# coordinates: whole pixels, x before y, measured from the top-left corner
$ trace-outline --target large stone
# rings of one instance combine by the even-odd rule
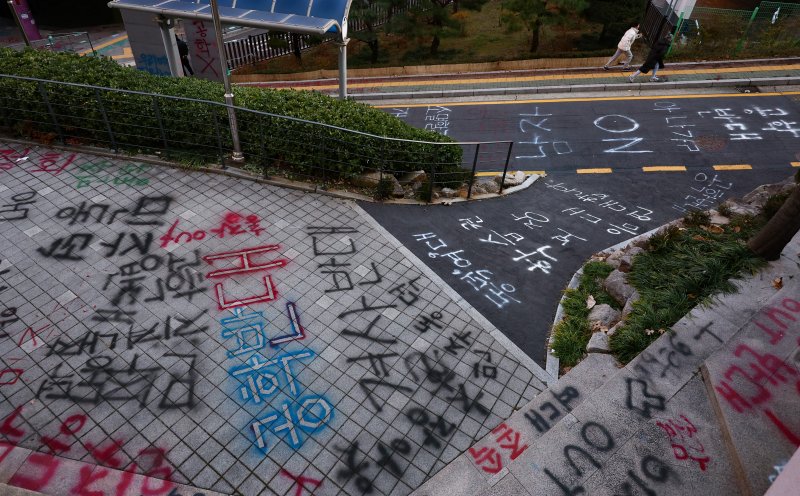
[[[603,332],[597,332],[592,334],[586,350],[589,353],[611,353],[608,336]]]
[[[497,182],[491,181],[487,181],[489,182],[485,182],[481,183],[483,188],[487,194],[488,193],[495,194],[499,192],[500,188],[499,184]]]
[[[620,312],[616,310],[607,304],[600,304],[593,307],[588,317],[589,322],[599,321],[604,327],[609,327],[619,320],[620,316]]]
[[[427,176],[425,171],[419,171],[407,172],[402,174],[399,179],[402,184],[419,183],[427,181]]]
[[[633,292],[626,301],[621,314],[621,318],[624,319],[632,312],[634,303],[639,300],[640,296],[637,290],[634,289]]]
[[[393,182],[393,190],[392,195],[396,198],[402,198],[405,196],[405,192],[402,186],[398,180],[393,176],[389,176],[392,178]]]
[[[445,198],[455,198],[458,194],[457,190],[456,190],[449,188],[442,188],[441,192],[441,196]]]
[[[618,269],[623,272],[629,272],[631,269],[633,264],[633,260],[636,255],[646,252],[641,248],[636,246],[632,246],[625,250],[622,255],[619,259],[619,264]]]
[[[604,281],[603,285],[606,290],[620,305],[624,305],[633,293],[635,288],[627,284],[624,273],[619,270],[613,270]]]
[[[503,183],[503,187],[511,187],[521,185],[525,180],[526,176],[522,171],[518,171],[513,174],[507,174]],[[496,176],[495,180],[498,184],[503,180],[502,176]]]

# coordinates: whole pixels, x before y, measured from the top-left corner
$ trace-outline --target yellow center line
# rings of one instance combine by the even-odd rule
[[[719,171],[745,170],[751,170],[752,166],[748,164],[735,164],[731,165],[714,165],[712,169]]]
[[[800,162],[790,162],[791,166],[794,167],[800,167]]]
[[[476,172],[475,176],[480,177],[484,177],[501,176],[503,171],[496,171],[494,172]],[[534,170],[530,171],[521,171],[526,175],[545,175],[547,171],[541,170]],[[508,171],[507,176],[513,175],[517,171]]]
[[[646,166],[641,168],[645,172],[682,172],[687,170],[685,166]]]
[[[404,81],[382,81],[378,83],[353,83],[348,86],[353,89],[373,87],[373,86],[388,87],[433,86],[479,84],[499,83],[512,81],[521,83],[526,82],[562,80],[597,79],[608,79],[613,73],[601,71],[596,74],[563,74],[506,78],[478,78]],[[785,70],[790,68],[800,70],[800,65],[791,66],[781,65],[772,65],[768,66],[758,66],[731,68],[714,68],[710,71],[693,69],[675,70],[666,70],[658,71],[665,76],[676,75],[686,75],[711,72],[718,74],[742,72],[763,72]],[[325,90],[338,88],[338,84],[315,86],[287,86],[294,89],[306,89]],[[621,70],[619,74],[621,82],[623,81],[623,73]]]
[[[612,173],[612,168],[582,168],[576,170],[576,173],[581,174],[608,174]]]

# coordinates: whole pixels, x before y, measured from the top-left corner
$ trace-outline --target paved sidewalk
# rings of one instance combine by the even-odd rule
[[[226,494],[304,494],[299,484],[315,494],[408,494],[536,395],[546,386],[498,340],[430,277],[425,267],[369,223],[351,202],[204,173],[158,168],[132,162],[3,142],[0,175],[0,482],[54,495],[71,493],[135,495],[146,479],[157,479],[144,494],[168,494],[178,483]],[[136,471],[140,484],[131,484],[122,471]]]
[[[502,95],[512,98],[532,94],[609,91],[683,89],[717,87],[748,87],[762,85],[800,85],[800,58],[772,59],[691,63],[667,63],[667,67],[658,72],[661,82],[651,83],[649,75],[640,75],[633,84],[627,80],[635,68],[624,72],[621,66],[607,71],[597,67],[462,74],[444,74],[425,76],[401,76],[362,78],[348,78],[348,93],[350,97],[362,100],[390,100],[471,97],[484,97]],[[319,91],[333,95],[338,94],[338,83],[334,80],[239,83],[260,87],[287,88]]]

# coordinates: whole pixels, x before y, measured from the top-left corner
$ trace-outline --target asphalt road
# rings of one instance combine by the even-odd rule
[[[800,120],[797,115],[798,96],[768,96],[760,94],[713,96],[641,97],[634,99],[543,100],[509,104],[450,104],[384,108],[414,126],[434,130],[460,141],[514,141],[510,167],[525,170],[565,171],[580,168],[637,168],[642,166],[683,165],[689,168],[748,163],[756,167],[785,165],[791,160],[799,160]],[[478,162],[478,170],[502,170],[506,155],[501,147],[484,146]],[[465,162],[471,163],[470,148],[465,155]]]
[[[795,171],[789,164],[800,160],[800,131],[783,131],[800,127],[800,104],[785,97],[752,97],[748,98],[698,98],[675,100],[624,100],[503,105],[462,105],[452,107],[452,126],[447,133],[457,139],[527,140],[529,125],[519,125],[521,113],[551,114],[536,121],[539,127],[552,129],[551,137],[571,143],[573,153],[549,156],[546,163],[516,157],[518,169],[546,169],[551,173],[523,192],[501,198],[442,206],[408,206],[365,203],[361,205],[385,227],[541,366],[546,362],[546,342],[561,292],[574,273],[591,254],[664,224],[692,208],[710,208],[730,197],[739,197],[761,184],[783,180]],[[687,166],[685,172],[642,172],[641,167],[654,165]],[[408,122],[422,125],[427,108],[408,108]],[[675,133],[691,134],[699,152],[693,152],[677,142]],[[575,174],[575,168],[613,167],[613,174]],[[714,170],[714,164],[752,164],[752,170]],[[627,152],[608,152],[608,148],[626,146]],[[515,150],[530,149],[532,145],[515,143]],[[749,140],[738,140],[740,132],[748,134]],[[721,113],[739,116],[720,118]]]

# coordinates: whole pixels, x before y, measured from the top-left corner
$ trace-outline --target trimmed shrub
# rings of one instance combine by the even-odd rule
[[[59,130],[52,121],[47,103],[53,108],[60,129],[68,142],[109,146],[113,134],[117,148],[134,154],[149,150],[165,150],[168,156],[184,157],[188,154],[211,161],[232,148],[225,106],[195,100],[224,103],[223,84],[191,78],[162,77],[120,66],[110,59],[34,50],[14,51],[0,48],[0,74],[142,92],[141,94],[30,81],[0,77],[0,91],[5,111],[0,123],[16,134],[40,138],[57,136]],[[242,150],[249,161],[248,167],[278,169],[294,175],[308,175],[333,179],[346,179],[370,170],[402,171],[435,169],[437,173],[447,172],[449,181],[454,177],[468,179],[470,173],[460,168],[462,151],[449,137],[412,127],[391,115],[361,103],[336,99],[315,92],[236,87],[236,97],[237,115]]]

